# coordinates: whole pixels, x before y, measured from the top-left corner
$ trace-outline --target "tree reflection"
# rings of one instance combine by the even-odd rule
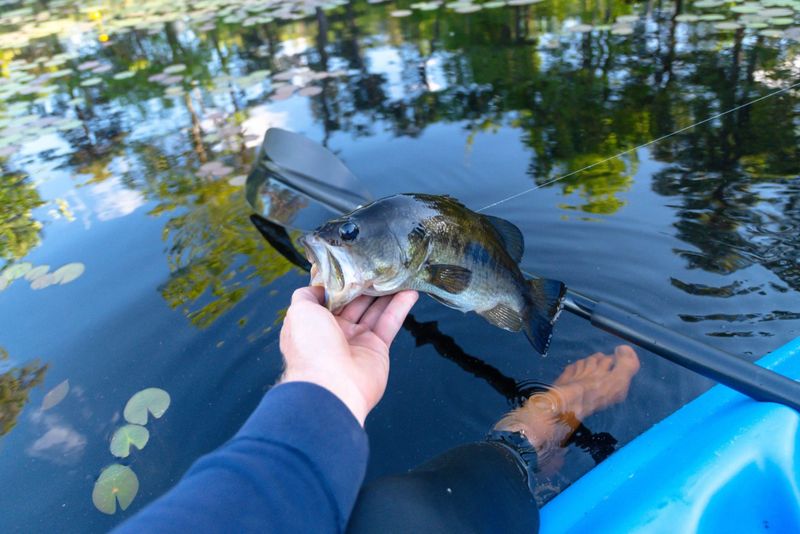
[[[14,367],[0,375],[0,437],[4,436],[13,429],[16,424],[19,415],[27,403],[31,389],[42,383],[48,368],[48,365],[42,365],[35,359],[22,366]],[[0,347],[0,368],[8,358],[8,352]]]
[[[0,257],[8,263],[25,256],[31,250],[39,244],[42,225],[33,215],[33,210],[44,203],[37,189],[27,177],[16,175],[2,176],[0,183]]]
[[[528,174],[534,183],[562,190],[564,209],[604,216],[621,209],[638,167],[637,154],[615,155],[770,92],[769,82],[789,78],[795,46],[739,31],[709,36],[706,26],[681,26],[675,17],[686,9],[681,1],[666,9],[652,4],[630,37],[603,30],[564,32],[563,21],[610,24],[631,9],[623,3],[561,1],[488,10],[465,16],[444,8],[404,19],[388,18],[389,7],[352,2],[333,9],[320,7],[302,21],[274,21],[247,24],[230,21],[211,23],[213,15],[186,24],[169,21],[120,33],[102,48],[89,47],[73,63],[99,58],[117,70],[134,69],[137,76],[86,89],[73,77],[60,82],[53,106],[59,113],[75,112],[84,130],[65,136],[71,147],[69,165],[98,183],[115,176],[157,205],[150,213],[167,217],[164,233],[172,275],[160,290],[171,306],[184,309],[194,323],[205,327],[243,298],[253,276],[268,284],[291,267],[264,244],[247,222],[248,209],[237,190],[222,177],[201,177],[200,164],[221,160],[244,175],[252,162],[243,127],[251,108],[269,102],[272,82],[258,82],[254,91],[240,79],[247,72],[302,67],[317,73],[347,69],[348,76],[316,79],[322,91],[308,100],[311,114],[323,131],[323,144],[338,131],[357,138],[387,131],[396,136],[419,136],[432,125],[451,122],[465,128],[467,144],[483,133],[509,127],[520,131],[530,155]],[[654,190],[677,199],[677,236],[689,245],[679,252],[691,267],[727,274],[755,263],[765,265],[792,287],[800,287],[793,254],[797,246],[797,189],[787,178],[800,172],[800,145],[794,122],[795,98],[788,95],[749,106],[652,146],[653,158],[668,165],[653,181]],[[14,177],[0,186],[0,252],[7,261],[26,255],[38,242],[41,225],[32,219],[31,210],[43,202],[29,181]],[[160,120],[184,117],[174,130],[128,140],[134,121]],[[165,96],[165,87],[150,79],[174,63],[187,66],[176,99]],[[65,48],[58,38],[42,40],[29,56],[63,53]],[[123,158],[130,170],[120,173],[114,163]]]

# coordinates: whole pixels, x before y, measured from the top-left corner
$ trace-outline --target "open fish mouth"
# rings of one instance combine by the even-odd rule
[[[315,286],[323,286],[327,289],[336,290],[341,290],[344,286],[344,278],[341,266],[339,260],[333,255],[328,247],[316,237],[309,235],[302,238],[300,243],[304,246],[307,258],[312,265],[310,273],[311,277],[310,285]]]
[[[324,286],[326,306],[332,311],[336,311],[344,306],[361,293],[361,286],[358,282],[358,277],[355,269],[343,251],[335,251],[322,240],[313,234],[309,234],[300,239],[300,243],[304,246],[307,259],[312,265],[310,272],[310,286]]]

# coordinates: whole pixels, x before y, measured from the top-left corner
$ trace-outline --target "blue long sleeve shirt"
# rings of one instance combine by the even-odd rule
[[[199,459],[175,487],[117,528],[116,533],[169,532],[199,534],[209,532],[306,532],[323,533],[344,531],[366,471],[368,446],[366,434],[348,408],[328,390],[310,383],[295,382],[279,385],[270,390],[237,434],[217,450]]]

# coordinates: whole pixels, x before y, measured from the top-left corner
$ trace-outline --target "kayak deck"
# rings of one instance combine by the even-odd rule
[[[798,447],[798,414],[785,406],[754,401],[726,387],[716,386],[639,436],[576,482],[541,509],[541,533],[588,532],[753,532],[757,531],[800,532],[800,451]],[[800,377],[800,342],[799,338],[760,359],[757,363],[796,380]]]

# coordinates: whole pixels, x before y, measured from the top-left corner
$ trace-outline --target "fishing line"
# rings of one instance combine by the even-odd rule
[[[730,109],[650,141],[639,145],[561,176],[546,181],[542,183],[485,206],[475,211],[481,212],[527,194],[531,192],[592,168],[625,155],[659,142],[673,136],[684,132],[703,124],[714,120],[736,111],[772,97],[788,91],[799,86],[800,82],[796,83]]]

